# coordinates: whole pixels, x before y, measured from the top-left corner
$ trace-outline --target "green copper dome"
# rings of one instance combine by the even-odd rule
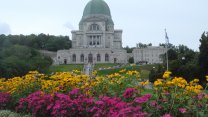
[[[97,14],[102,15],[106,15],[111,17],[110,9],[106,2],[102,0],[92,0],[89,2],[88,3],[85,8],[83,13],[83,17],[88,16],[94,15]]]

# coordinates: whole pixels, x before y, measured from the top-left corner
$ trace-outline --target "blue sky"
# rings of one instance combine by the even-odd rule
[[[175,45],[183,44],[195,50],[198,50],[199,44],[199,40],[201,35],[204,31],[208,31],[208,14],[207,16],[208,8],[208,0],[105,0],[109,6],[111,10],[111,14],[115,24],[115,29],[123,29],[123,46],[127,45],[131,47],[135,47],[137,43],[152,43],[153,45],[157,45],[165,42],[165,38],[164,29],[166,28],[171,43]],[[78,24],[82,16],[83,11],[85,6],[90,0],[0,0],[0,34],[37,34],[44,33],[54,35],[66,35],[71,36],[71,30],[78,30]]]

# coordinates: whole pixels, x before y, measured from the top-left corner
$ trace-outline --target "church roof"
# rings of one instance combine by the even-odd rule
[[[111,17],[110,9],[106,2],[103,0],[92,0],[89,2],[88,3],[85,8],[83,13],[83,17],[87,16],[96,15],[96,14],[109,16]]]
[[[97,15],[104,15],[107,19],[106,18],[106,23],[109,24],[113,25],[114,24],[112,18],[111,19],[111,14],[110,9],[106,2],[103,0],[90,0],[87,4],[84,9],[83,15],[81,20],[80,23],[81,25],[85,20],[86,18],[93,17]]]

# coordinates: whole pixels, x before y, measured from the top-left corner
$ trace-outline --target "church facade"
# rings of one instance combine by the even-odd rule
[[[82,18],[79,24],[79,30],[75,30],[71,32],[72,34],[72,48],[68,50],[59,50],[57,53],[57,59],[58,64],[73,64],[94,63],[127,63],[127,55],[126,51],[122,47],[122,30],[114,29],[114,23],[111,16],[110,9],[107,4],[107,3],[102,0],[91,0],[86,6],[84,10]]]
[[[56,58],[53,58],[55,64],[75,64],[98,63],[128,63],[128,59],[132,57],[134,58],[134,62],[137,63],[143,62],[152,64],[157,63],[161,63],[163,62],[160,55],[165,53],[167,49],[163,47],[157,47],[139,48],[135,48],[132,53],[128,53],[123,49],[122,44],[122,30],[118,29],[114,29],[114,23],[111,16],[110,8],[104,0],[90,0],[84,9],[83,15],[80,21],[79,26],[79,30],[75,30],[71,31],[72,35],[72,48],[68,50],[61,50],[57,51],[57,55]]]

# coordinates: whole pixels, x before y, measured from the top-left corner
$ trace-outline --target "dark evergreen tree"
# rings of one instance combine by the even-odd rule
[[[163,74],[165,71],[164,67],[162,65],[158,65],[157,70],[156,68],[152,68],[149,75],[149,81],[152,82],[156,81],[158,78],[162,78]]]
[[[126,53],[132,53],[132,52],[134,48],[129,48],[131,47],[127,46],[123,48],[128,52]]]
[[[128,62],[132,64],[133,62],[134,64],[134,58],[132,57],[130,57],[128,61]]]
[[[200,71],[200,78],[201,76],[200,80],[202,81],[205,81],[205,75],[208,75],[208,32],[206,33],[204,32],[201,37],[200,41],[201,45],[200,44],[199,51],[200,51],[198,60]]]

